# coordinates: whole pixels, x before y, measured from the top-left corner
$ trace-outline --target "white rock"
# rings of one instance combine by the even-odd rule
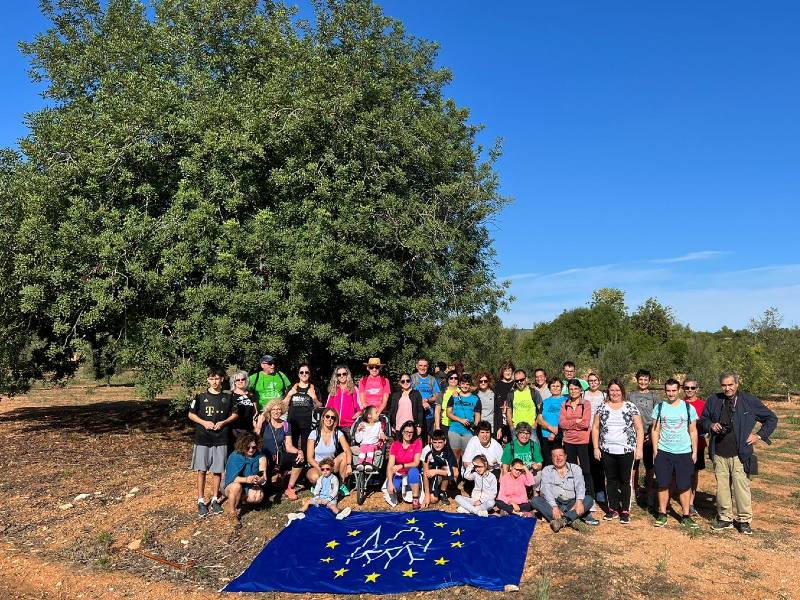
[[[73,502],[79,502],[87,499],[91,497],[91,495],[87,493],[82,493],[78,495],[73,499]]]
[[[59,505],[59,507],[58,508],[62,510],[68,510],[74,508],[74,505],[71,503],[67,503],[65,504]]]
[[[140,539],[136,539],[129,543],[127,547],[130,550],[137,550],[139,549],[141,545],[141,541]]]
[[[135,494],[139,492],[140,491],[138,487],[134,487],[128,492],[131,494]]]
[[[184,545],[188,545],[189,544],[189,540],[183,539],[179,542]]]

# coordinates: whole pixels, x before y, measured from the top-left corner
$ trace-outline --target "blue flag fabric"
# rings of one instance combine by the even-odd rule
[[[379,594],[438,589],[456,585],[469,585],[500,592],[509,584],[519,585],[530,539],[537,519],[511,516],[489,518],[438,511],[406,513],[368,512],[353,513],[345,520],[337,521],[329,509],[310,506],[305,519],[293,522],[268,543],[242,575],[227,585],[223,592],[262,592],[277,591],[301,593],[318,593],[327,592],[345,594],[368,593]]]

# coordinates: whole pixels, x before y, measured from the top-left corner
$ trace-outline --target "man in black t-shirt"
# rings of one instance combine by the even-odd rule
[[[210,369],[208,376],[208,389],[194,398],[190,404],[188,418],[195,423],[195,431],[191,469],[197,472],[198,514],[202,518],[209,514],[209,505],[212,513],[219,514],[223,512],[218,497],[222,475],[226,463],[230,430],[229,425],[238,418],[238,406],[235,406],[231,393],[222,391],[221,387],[224,375],[220,370]],[[209,469],[212,473],[212,497],[208,506],[204,501],[206,474]]]

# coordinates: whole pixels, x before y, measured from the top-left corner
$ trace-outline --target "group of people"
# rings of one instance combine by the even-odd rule
[[[757,398],[739,390],[739,376],[729,371],[720,377],[721,391],[702,399],[695,378],[665,380],[662,397],[650,389],[651,374],[643,369],[636,373],[636,389],[626,394],[624,382],[614,378],[601,390],[601,378],[592,371],[582,380],[571,360],[563,363],[561,376],[549,377],[544,369],[535,369],[530,383],[526,372],[509,362],[499,367],[497,380],[490,372],[465,373],[459,364],[450,371],[440,365],[433,374],[426,358],[418,359],[414,373],[401,373],[394,391],[379,358],[370,358],[357,384],[347,365],[334,368],[325,395],[311,383],[311,366],[300,364],[294,385],[277,367],[274,356],[264,355],[258,373],[234,372],[229,391],[223,391],[224,372],[209,370],[207,390],[190,402],[189,417],[196,427],[191,468],[197,472],[198,515],[221,514],[226,500],[237,519],[243,504],[257,505],[271,489],[295,501],[301,484],[313,492],[289,521],[302,518],[309,505],[327,506],[340,520],[350,514],[350,507],[339,509],[339,499],[350,494],[348,483],[355,472],[381,474],[385,500],[393,507],[408,501],[414,510],[456,501],[458,512],[480,515],[513,514],[524,517],[539,513],[556,532],[565,526],[598,525],[600,519],[630,523],[633,496],[653,507],[655,527],[665,527],[670,496],[678,495],[683,527],[698,528],[694,503],[699,471],[705,468],[706,445],[717,482],[715,531],[735,527],[742,533],[751,534],[752,513],[749,476],[756,468],[752,448],[759,440],[768,443],[778,417]],[[206,474],[211,471],[210,500],[205,502]],[[643,463],[644,485],[638,486]]]

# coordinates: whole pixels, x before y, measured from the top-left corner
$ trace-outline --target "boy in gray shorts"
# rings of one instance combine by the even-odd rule
[[[229,438],[229,425],[238,419],[238,407],[234,405],[233,398],[230,392],[223,392],[221,388],[224,376],[222,370],[210,369],[208,373],[208,389],[194,398],[190,404],[188,418],[196,424],[191,469],[197,472],[198,515],[203,518],[209,514],[209,507],[216,514],[221,514],[223,510],[218,497],[222,475],[226,463]],[[212,474],[212,496],[209,506],[205,502],[205,489],[206,473],[210,470]]]

